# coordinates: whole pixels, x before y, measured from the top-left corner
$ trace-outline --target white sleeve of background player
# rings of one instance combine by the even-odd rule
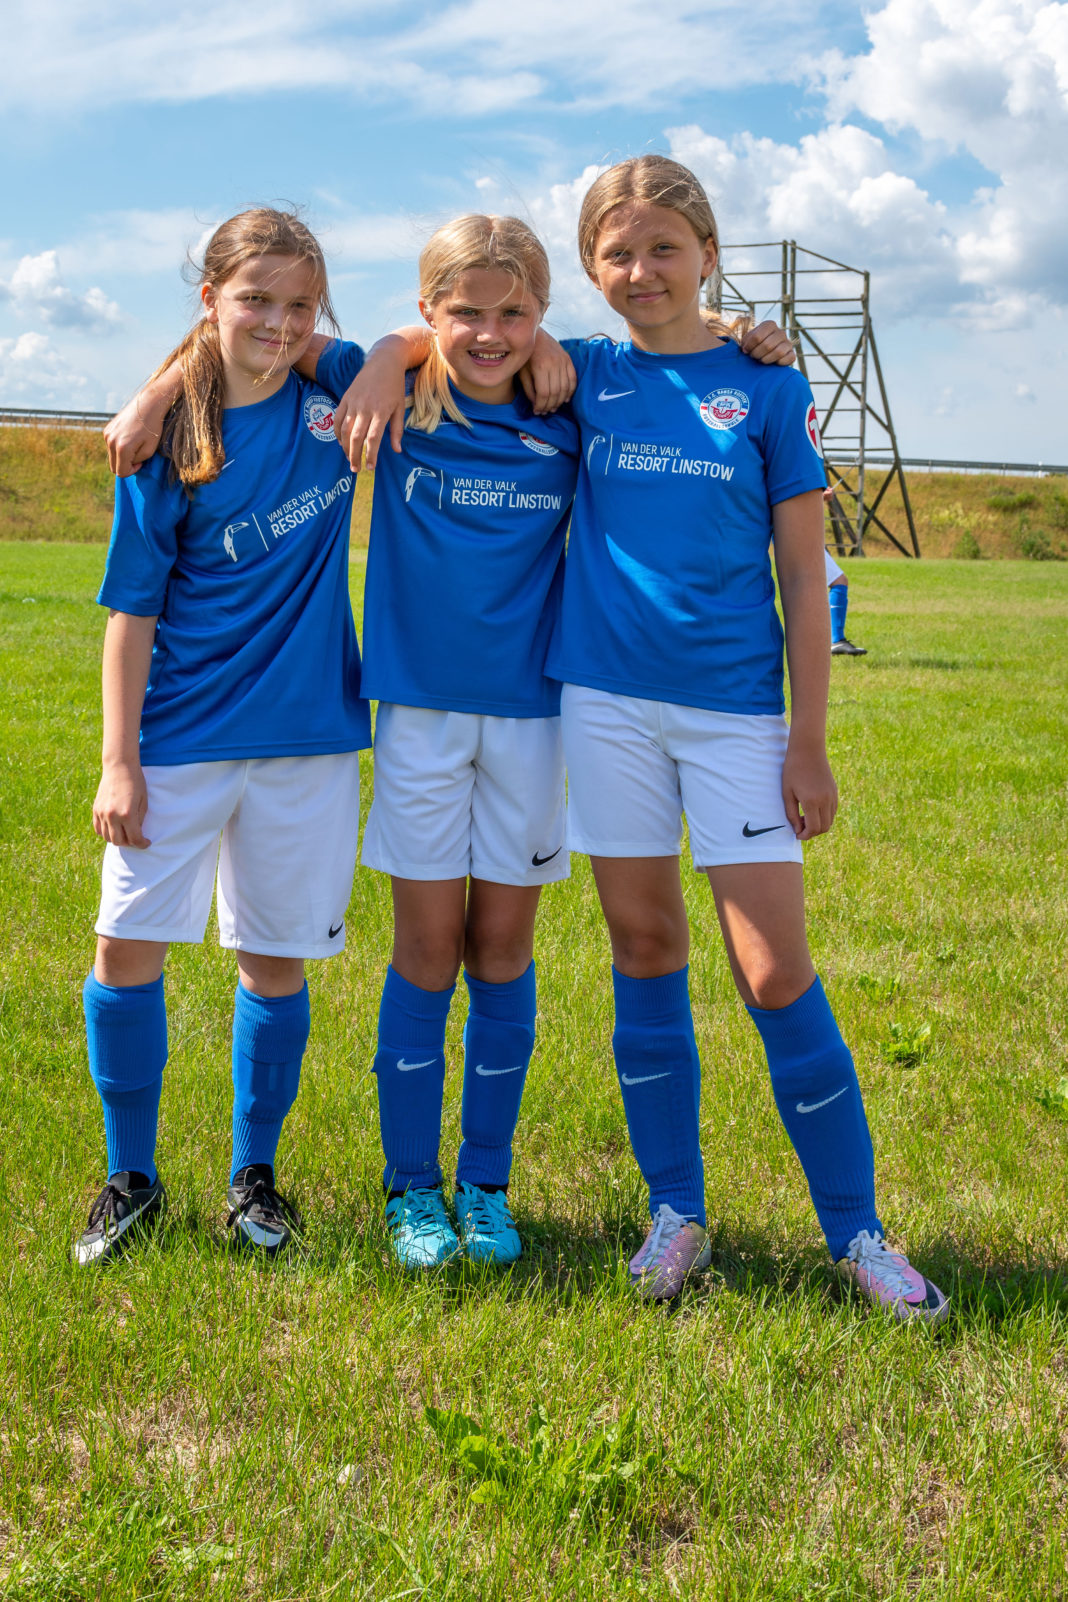
[[[163,608],[168,582],[177,557],[178,526],[187,504],[182,486],[166,483],[167,463],[160,457],[154,457],[136,475],[116,480],[115,513],[104,579],[97,599],[101,605],[136,616],[158,616]]]
[[[773,505],[808,491],[826,488],[826,472],[815,406],[808,382],[796,369],[779,369],[770,370],[778,380],[767,401],[762,430],[762,443],[769,502]]]

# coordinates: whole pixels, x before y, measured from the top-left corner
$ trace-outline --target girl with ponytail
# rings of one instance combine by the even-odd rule
[[[347,590],[348,530],[354,477],[332,431],[335,401],[364,362],[360,348],[332,343],[313,384],[292,371],[312,343],[317,320],[334,323],[321,248],[303,222],[290,212],[257,207],[222,223],[208,243],[200,276],[201,317],[157,372],[148,393],[165,397],[161,430],[142,420],[139,470],[117,483],[115,519],[99,601],[109,609],[103,664],[103,771],[93,810],[94,829],[106,841],[95,965],[83,989],[90,1067],[103,1106],[108,1178],[73,1249],[76,1262],[89,1266],[113,1259],[161,1215],[166,1195],[156,1168],[156,1133],[167,1037],[162,971],[170,942],[202,942],[217,874],[220,942],[238,953],[232,1056],[234,1092],[228,1227],[234,1244],[272,1253],[288,1243],[296,1215],[275,1186],[274,1160],[282,1124],[296,1096],[310,1019],[303,961],[340,952],[356,853],[359,749],[369,744],[369,718]]]

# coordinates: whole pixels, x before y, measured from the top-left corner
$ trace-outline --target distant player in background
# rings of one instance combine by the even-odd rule
[[[831,656],[864,656],[867,651],[848,640],[845,635],[845,628],[848,605],[848,583],[845,573],[825,550],[825,565],[831,620]],[[823,492],[825,501],[829,499],[833,493],[829,488]]]
[[[82,1266],[109,1262],[160,1215],[166,1198],[154,1156],[168,1033],[162,974],[169,943],[203,941],[217,866],[220,943],[238,953],[231,1065],[234,1091],[228,1228],[235,1244],[274,1253],[288,1243],[296,1215],[275,1186],[274,1159],[283,1122],[296,1096],[310,1024],[304,960],[340,953],[355,861],[359,796],[358,750],[370,743],[369,708],[360,695],[360,661],[348,594],[348,533],[354,476],[333,434],[334,401],[363,365],[359,346],[344,347],[310,384],[291,372],[322,315],[333,321],[321,248],[304,224],[290,213],[258,208],[229,219],[208,241],[201,278],[203,317],[155,376],[163,392],[157,416],[138,440],[141,398],[115,422],[132,424],[140,470],[116,485],[116,512],[99,602],[109,608],[103,663],[103,770],[92,817],[105,849],[95,965],[83,988],[89,1064],[103,1107],[109,1173],[73,1253]]]

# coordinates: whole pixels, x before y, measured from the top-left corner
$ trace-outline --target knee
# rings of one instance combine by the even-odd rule
[[[125,988],[153,983],[161,976],[167,946],[154,942],[128,940],[105,936],[98,936],[94,967],[94,975],[98,983],[115,988]]]
[[[668,915],[649,912],[642,916],[627,920],[621,925],[617,924],[611,931],[613,958],[616,968],[622,973],[634,978],[654,977],[677,971],[687,964],[689,953],[689,935],[687,925]]]
[[[463,953],[463,960],[466,971],[473,977],[490,984],[505,984],[516,980],[529,968],[533,955],[529,938],[525,932],[485,930],[468,928]]]
[[[763,1010],[778,1011],[788,1007],[809,989],[816,975],[810,961],[800,964],[781,964],[769,960],[752,966],[747,971],[735,973],[739,994],[747,1005]]]
[[[408,982],[428,991],[438,991],[446,989],[456,981],[464,951],[463,933],[459,930],[424,928],[395,936],[391,965]]]

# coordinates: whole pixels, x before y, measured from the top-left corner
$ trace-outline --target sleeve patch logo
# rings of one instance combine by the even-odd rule
[[[824,455],[818,421],[814,402],[810,402],[805,417],[805,429],[808,440],[817,455],[822,459]]]
[[[557,448],[533,435],[521,431],[518,436],[521,442],[532,451],[543,456],[552,456],[558,454]]]
[[[741,391],[730,389],[714,391],[706,396],[700,404],[700,415],[705,425],[714,430],[730,430],[740,425],[747,417],[750,405],[749,397]]]
[[[315,394],[306,398],[303,409],[304,421],[313,437],[323,442],[335,443],[334,424],[334,403],[323,394]]]

